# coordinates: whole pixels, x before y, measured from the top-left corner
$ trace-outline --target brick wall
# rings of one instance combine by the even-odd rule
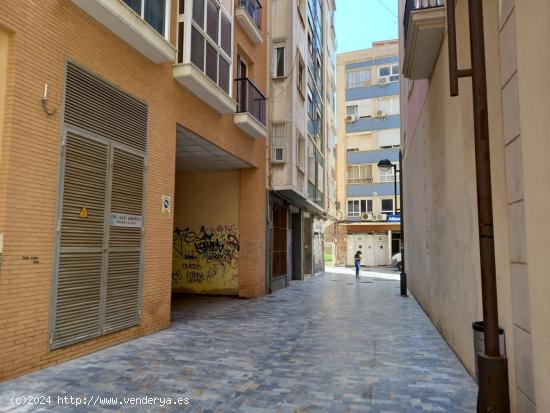
[[[0,30],[9,34],[6,103],[0,169],[0,233],[4,233],[4,251],[0,283],[0,380],[63,361],[168,327],[170,320],[170,301],[172,246],[172,219],[161,218],[161,194],[174,195],[176,123],[182,125],[256,167],[241,173],[242,265],[241,291],[244,297],[263,294],[265,198],[265,140],[254,140],[233,125],[233,115],[220,115],[177,83],[173,77],[171,63],[155,65],[67,0],[50,0],[39,2],[4,0],[0,5]],[[150,120],[148,150],[144,271],[142,319],[140,326],[104,336],[50,352],[48,346],[53,254],[62,116],[62,94],[64,78],[64,64],[67,58],[148,104]],[[246,49],[248,56],[258,60],[254,68],[258,84],[265,92],[265,43],[253,49],[236,26],[234,47]],[[49,105],[58,110],[54,116],[47,116],[39,106],[45,82],[49,84]],[[176,5],[173,1],[171,40],[175,43]],[[37,264],[22,257],[38,257]]]

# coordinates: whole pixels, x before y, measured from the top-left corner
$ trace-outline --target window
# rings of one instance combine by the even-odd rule
[[[317,161],[317,170],[318,176],[317,187],[319,191],[323,193],[325,192],[324,187],[324,165],[323,163],[320,159],[318,163]]]
[[[346,88],[354,88],[359,87],[366,86],[370,84],[371,76],[370,68],[365,69],[348,71],[346,73]]]
[[[381,212],[385,214],[393,214],[394,212],[394,200],[392,199],[382,199],[381,202]]]
[[[350,106],[346,106],[346,115],[353,115],[357,116],[358,114],[358,105],[348,105]]]
[[[168,31],[169,17],[169,8],[170,2],[165,0],[123,0],[130,8],[151,26],[159,33],[166,38],[168,38],[169,30]]]
[[[399,97],[397,96],[390,97],[382,97],[378,98],[376,106],[377,110],[377,116],[386,116],[395,115],[399,114],[400,110]]]
[[[273,122],[272,125],[271,148],[271,163],[282,163],[286,162],[286,122]]]
[[[303,172],[305,172],[305,139],[303,135],[298,131],[296,131],[297,137],[297,167]]]
[[[366,200],[367,207],[366,211],[367,213],[371,213],[372,215],[373,211],[373,201],[371,200]]]
[[[348,201],[348,217],[360,217],[364,214],[373,212],[373,200],[368,200],[362,199],[364,200],[352,200]]]
[[[399,65],[395,65],[391,66],[385,66],[379,67],[378,73],[379,75],[379,80],[381,83],[383,78],[384,80],[385,78],[386,82],[394,82],[399,81]]]
[[[351,165],[347,167],[347,180],[348,184],[359,184],[372,183],[373,181],[372,171],[373,167],[370,165],[364,164],[366,165]]]
[[[190,57],[191,62],[223,90],[228,94],[230,93],[232,52],[232,28],[231,11],[225,9],[229,1],[224,1],[222,7],[217,0],[192,0],[192,5]],[[179,31],[180,43],[183,43],[183,33],[184,26],[181,20],[186,16],[179,16]],[[183,63],[183,49],[178,55],[178,63]]]
[[[308,179],[309,181],[314,183],[315,181],[316,163],[315,161],[314,146],[313,142],[310,141],[308,145]]]
[[[313,95],[310,88],[308,88],[307,99],[307,112],[310,119],[314,119],[315,117],[315,105],[313,99]]]
[[[394,174],[394,168],[392,168],[387,172],[380,170],[380,182],[394,182],[395,179]]]
[[[274,77],[285,77],[285,44],[279,44],[274,46]]]
[[[305,69],[305,64],[301,56],[297,50],[298,61],[297,70],[298,71],[296,79],[297,83],[297,87],[303,97],[304,97],[305,91],[305,79],[304,75]]]

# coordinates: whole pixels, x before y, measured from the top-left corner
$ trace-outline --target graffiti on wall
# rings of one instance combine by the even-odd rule
[[[172,285],[173,291],[230,294],[236,294],[238,290],[238,270],[240,245],[236,225],[219,225],[215,226],[202,226],[196,230],[190,227],[183,229],[175,228],[173,235],[173,254]]]

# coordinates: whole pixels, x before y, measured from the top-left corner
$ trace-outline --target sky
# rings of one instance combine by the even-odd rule
[[[373,42],[383,40],[394,39],[398,38],[397,7],[398,0],[336,0],[336,14],[335,19],[337,43],[337,53],[341,53],[356,50],[370,48]]]

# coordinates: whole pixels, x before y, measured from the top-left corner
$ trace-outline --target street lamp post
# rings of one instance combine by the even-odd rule
[[[400,235],[400,243],[401,261],[402,263],[400,277],[400,291],[402,296],[407,296],[407,276],[405,270],[405,259],[404,240],[403,209],[402,177],[400,175],[400,200],[399,204],[400,218],[400,226],[401,230]],[[380,160],[377,165],[380,171],[387,172],[393,168],[394,174],[394,209],[397,208],[397,173],[402,171],[402,155],[400,150],[399,155],[399,170],[397,166],[387,159]]]

